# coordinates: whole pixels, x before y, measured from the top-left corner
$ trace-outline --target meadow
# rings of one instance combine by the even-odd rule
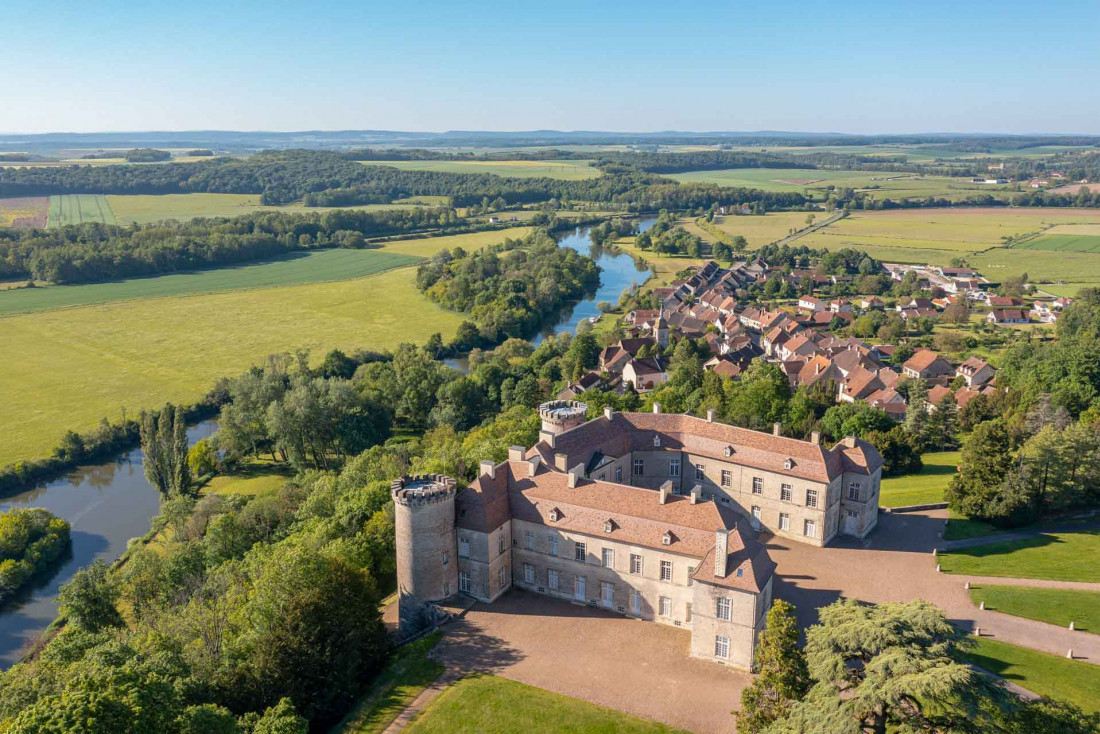
[[[28,228],[33,227],[42,228],[46,226],[49,204],[49,197],[12,197],[10,198],[0,198],[0,227]]]
[[[153,298],[358,278],[413,264],[420,259],[416,256],[381,250],[352,250],[331,249],[297,253],[271,261],[112,282],[77,285],[25,288],[0,292],[0,315],[138,299]]]
[[[118,224],[138,223],[144,224],[173,219],[186,222],[195,217],[233,217],[260,211],[279,211],[297,213],[322,212],[332,210],[326,207],[306,207],[301,204],[293,204],[282,206],[261,206],[259,194],[226,194],[195,193],[191,194],[145,195],[108,195],[106,198]],[[379,204],[340,208],[373,210],[406,209],[416,206],[427,206],[447,203],[445,197],[418,197],[389,204]]]
[[[415,161],[362,161],[366,165],[380,165],[389,166],[405,170],[462,173],[485,173],[514,178],[545,177],[566,180],[579,180],[599,177],[603,174],[599,169],[589,166],[590,160],[535,160],[483,161],[417,160]]]
[[[451,338],[464,316],[439,308],[416,290],[414,268],[405,267],[351,280],[235,290],[212,294],[147,298],[0,317],[0,341],[9,357],[0,378],[0,464],[47,455],[67,429],[87,431],[105,415],[117,420],[124,406],[131,416],[141,408],[158,407],[167,401],[190,403],[205,394],[219,377],[238,374],[272,353],[309,349],[318,362],[330,349],[389,349],[403,342],[423,343],[433,332]],[[373,252],[425,257],[445,247],[478,248],[527,231],[522,229],[393,242]],[[214,276],[218,271],[204,271],[203,276]]]
[[[732,236],[741,235],[748,241],[749,249],[757,249],[787,236],[792,228],[796,230],[806,227],[807,212],[770,212],[764,215],[740,216],[731,215],[716,216],[713,224],[720,230]],[[714,241],[714,236],[698,227],[689,219],[685,228],[708,241]],[[818,221],[827,217],[824,213],[814,213]]]
[[[49,210],[47,226],[53,228],[86,222],[97,222],[107,224],[115,224],[116,220],[110,205],[105,196],[93,194],[68,194],[49,196]]]

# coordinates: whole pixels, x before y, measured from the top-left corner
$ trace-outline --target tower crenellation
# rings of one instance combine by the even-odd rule
[[[587,404],[573,400],[555,400],[544,403],[539,406],[539,413],[542,423],[541,431],[556,435],[585,423],[587,419]]]
[[[430,623],[431,605],[449,597],[458,592],[457,546],[455,515],[456,480],[440,473],[400,477],[391,483],[391,494],[394,501],[400,627],[403,634],[411,634]]]

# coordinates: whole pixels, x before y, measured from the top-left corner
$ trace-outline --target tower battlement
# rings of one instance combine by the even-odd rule
[[[542,424],[542,430],[556,435],[587,422],[587,405],[582,402],[570,400],[555,400],[541,404],[538,409]]]
[[[453,499],[456,489],[456,480],[448,476],[440,474],[426,474],[422,475],[404,476],[391,482],[391,494],[396,504],[411,507],[447,501]]]

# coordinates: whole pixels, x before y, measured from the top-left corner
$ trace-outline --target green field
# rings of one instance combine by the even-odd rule
[[[403,170],[449,172],[454,173],[484,173],[516,178],[545,177],[566,180],[577,180],[600,177],[602,173],[599,169],[589,166],[590,161],[583,160],[470,161],[428,160],[414,161],[362,161],[366,165],[379,165],[395,167]]]
[[[110,205],[105,196],[90,194],[68,194],[50,196],[48,220],[47,227],[52,228],[87,222],[96,222],[108,224],[115,224],[116,220]]]
[[[1100,531],[1044,533],[1038,536],[940,553],[938,559],[943,572],[981,576],[1011,577],[1069,581],[1100,582]]]
[[[972,663],[1040,695],[1066,700],[1089,712],[1100,712],[1100,666],[1029,649],[985,638],[977,639],[977,649],[967,656]]]
[[[260,211],[280,211],[296,213],[326,212],[333,209],[324,207],[306,207],[300,204],[293,204],[281,206],[261,206],[259,194],[194,193],[190,194],[144,195],[108,195],[106,198],[118,224],[138,223],[145,224],[171,219],[186,221],[196,217],[233,217]],[[389,204],[380,204],[340,208],[369,210],[406,209],[416,206],[429,206],[445,203],[444,197],[418,197]]]
[[[1090,591],[995,585],[971,586],[970,597],[975,606],[985,601],[986,609],[1045,622],[1066,628],[1073,621],[1076,630],[1095,634],[1100,633],[1100,593]]]
[[[799,230],[806,227],[807,212],[770,212],[765,215],[742,216],[738,215],[717,216],[713,224],[720,230],[732,236],[742,235],[748,242],[750,249],[755,249],[788,236],[791,229]],[[716,238],[709,233],[696,227],[691,220],[686,220],[688,229],[708,241],[712,241]],[[818,222],[828,218],[825,213],[819,212],[814,214]]]
[[[885,507],[895,507],[943,502],[943,493],[953,475],[960,460],[960,451],[927,453],[922,456],[924,467],[921,471],[915,474],[883,479],[881,483],[880,504]]]
[[[0,315],[137,299],[153,298],[358,278],[409,265],[418,261],[418,257],[389,250],[354,250],[330,249],[292,255],[265,262],[120,281],[79,285],[26,288],[0,292]]]
[[[330,349],[391,348],[402,342],[422,343],[435,331],[450,339],[464,317],[434,305],[415,288],[415,268],[405,267],[355,279],[114,302],[0,317],[0,341],[9,357],[0,378],[0,464],[47,455],[67,429],[87,431],[105,415],[117,420],[124,406],[131,416],[141,408],[160,407],[165,401],[191,402],[205,394],[219,377],[238,374],[272,353],[309,349],[317,361]],[[527,233],[521,229],[389,242],[371,255],[392,254],[427,257],[445,247],[473,249]],[[218,269],[200,275],[221,278]]]
[[[526,734],[557,734],[564,731],[591,734],[614,734],[669,733],[679,731],[658,723],[491,675],[483,675],[463,679],[448,688],[419,714],[406,730],[411,734],[501,734],[522,732]]]
[[[1047,234],[1021,244],[1017,247],[1033,250],[1065,251],[1078,252],[1087,252],[1091,253],[1100,252],[1100,235]]]

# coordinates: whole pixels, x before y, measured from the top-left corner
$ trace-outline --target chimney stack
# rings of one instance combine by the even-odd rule
[[[702,485],[697,484],[692,487],[691,492],[690,491],[691,504],[697,504],[701,500],[702,490]]]
[[[661,413],[661,406],[659,402],[654,402],[652,405],[652,413],[657,414]]]
[[[584,464],[578,464],[569,470],[567,483],[569,488],[575,488],[584,476]]]
[[[666,481],[659,486],[659,503],[663,505],[666,504],[674,486],[671,481]]]
[[[491,478],[495,478],[495,463],[490,460],[484,460],[480,462],[480,469],[479,476],[483,476],[487,475]]]
[[[610,406],[605,406],[603,410],[603,414],[606,420],[610,421],[613,420],[614,412],[613,408]]]
[[[773,425],[773,436],[781,436],[781,423],[776,421]]]
[[[564,472],[567,471],[567,455],[560,453],[554,453],[554,468],[558,471]]]
[[[715,576],[719,578],[725,578],[727,574],[727,563],[729,548],[729,537],[730,531],[720,527],[716,532],[715,559]]]
[[[715,419],[715,409],[708,409],[706,414],[706,418],[708,423],[713,423]]]
[[[551,448],[555,448],[556,439],[553,432],[545,430],[540,430],[539,435],[539,440],[547,444]]]
[[[814,445],[820,445],[820,431],[813,431],[811,434],[811,443]]]
[[[508,461],[524,461],[525,449],[521,446],[514,445],[509,447],[508,456]]]
[[[529,469],[529,476],[535,476],[539,467],[541,463],[541,456],[536,455],[528,461]]]

